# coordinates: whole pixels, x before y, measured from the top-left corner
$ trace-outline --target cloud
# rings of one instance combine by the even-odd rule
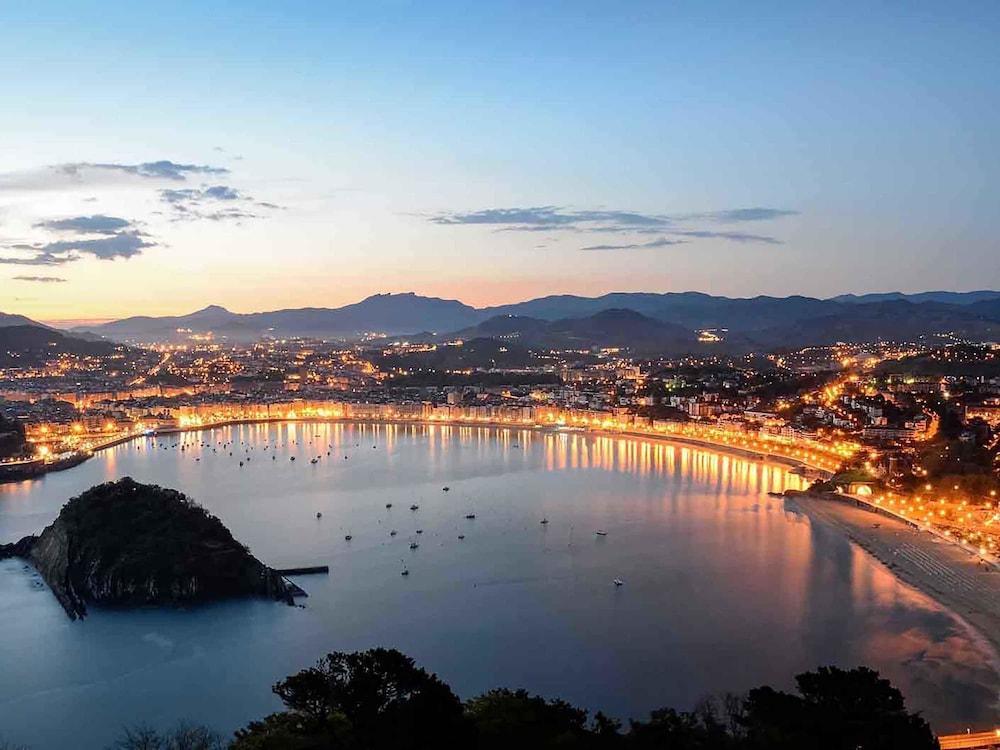
[[[666,227],[672,222],[668,217],[629,211],[605,210],[570,210],[556,205],[524,208],[495,208],[469,212],[457,212],[438,214],[428,218],[432,223],[443,225],[487,225],[501,227],[500,231],[542,231],[554,229],[587,230],[599,227],[599,231],[627,231],[631,229],[646,227]]]
[[[155,242],[150,242],[141,232],[132,229],[96,238],[76,238],[40,244],[22,244],[9,246],[10,249],[34,253],[36,257],[64,259],[62,263],[77,258],[79,254],[85,254],[104,260],[112,260],[118,258],[129,258],[141,253],[142,249],[155,246]]]
[[[718,238],[740,243],[759,243],[776,245],[782,244],[781,240],[771,236],[737,232],[729,232],[725,231],[721,232],[704,230],[684,230],[675,232],[673,234],[695,238]]]
[[[174,212],[173,221],[186,221],[203,220],[218,221],[262,218],[251,209],[260,208],[271,210],[282,209],[278,205],[262,201],[256,201],[251,197],[233,187],[225,185],[213,185],[194,188],[160,189],[159,193],[161,201],[169,205]]]
[[[229,174],[229,169],[210,165],[174,162],[170,160],[159,160],[135,164],[108,162],[74,162],[51,165],[35,169],[16,172],[0,173],[0,191],[7,192],[75,189],[119,182],[123,179],[128,180],[182,182],[193,176],[219,176]]]
[[[28,282],[43,283],[66,283],[66,279],[60,277],[48,276],[34,276],[20,275],[13,277],[13,280]]]
[[[34,256],[25,258],[21,257],[0,256],[0,265],[44,266],[58,266],[79,259],[78,257],[58,257],[54,255],[46,253],[36,253]]]
[[[47,229],[53,231],[66,231],[95,234],[103,234],[110,235],[131,227],[131,222],[125,219],[98,214],[90,216],[82,216],[60,219],[47,220],[34,224],[35,228]]]
[[[741,208],[689,214],[661,214],[622,210],[573,210],[563,207],[550,205],[522,208],[491,208],[468,212],[445,212],[425,217],[431,222],[442,226],[473,225],[493,227],[495,232],[545,232],[612,233],[637,236],[656,235],[657,239],[644,242],[638,241],[590,245],[581,250],[619,250],[663,247],[684,243],[686,239],[671,239],[667,238],[716,239],[739,243],[781,244],[781,240],[769,235],[701,228],[698,224],[738,223],[771,220],[798,214],[792,210],[761,207]]]
[[[666,247],[681,244],[685,244],[686,240],[676,240],[663,237],[654,240],[641,243],[617,244],[605,244],[582,247],[581,250],[586,251],[597,251],[620,250]]]
[[[771,220],[796,215],[799,211],[781,209],[758,207],[725,210],[705,213],[688,215],[683,218],[692,220],[705,219],[723,223],[733,223]]]
[[[78,172],[88,169],[115,171],[125,174],[148,178],[164,179],[176,181],[183,181],[190,175],[222,175],[230,173],[227,168],[205,165],[176,163],[168,159],[137,164],[105,163],[98,163],[86,162],[63,165],[63,169]]]

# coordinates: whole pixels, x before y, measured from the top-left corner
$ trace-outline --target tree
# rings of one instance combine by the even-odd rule
[[[226,746],[221,735],[207,727],[185,723],[181,723],[171,730],[160,732],[146,725],[139,725],[124,728],[119,737],[111,747],[111,750],[223,750]]]
[[[414,664],[413,660],[396,650],[378,648],[367,651],[351,653],[334,652],[319,661],[315,667],[304,670],[276,684],[273,689],[288,709],[238,732],[233,747],[239,750],[262,750],[272,748],[370,748],[374,750],[404,750],[431,747],[443,747],[462,742],[467,733],[461,703],[447,685]]]
[[[889,750],[906,747],[910,750],[930,750],[939,746],[926,721],[917,714],[907,713],[902,693],[876,672],[864,667],[847,670],[823,666],[816,671],[798,675],[796,681],[800,696],[791,695],[766,686],[751,690],[746,699],[742,721],[746,729],[749,747],[773,750],[808,747],[824,750]]]
[[[478,750],[505,750],[509,748],[574,748],[590,746],[584,743],[592,737],[587,725],[587,711],[576,708],[561,700],[548,700],[523,690],[495,689],[467,702],[466,712],[475,730]]]

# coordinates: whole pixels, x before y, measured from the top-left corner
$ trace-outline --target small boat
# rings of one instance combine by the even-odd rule
[[[348,534],[344,537],[346,541],[351,541],[353,537],[352,536],[351,534]]]
[[[316,516],[317,519],[322,518],[322,513],[317,511]]]
[[[389,534],[392,538],[393,537],[397,535],[397,531],[395,530],[391,530]]]
[[[244,463],[245,462],[241,461],[239,463],[239,467],[243,467]]]
[[[294,456],[292,456],[291,458],[290,456],[290,461],[294,462],[296,460]]]
[[[476,514],[472,513],[468,513],[470,514],[466,514],[465,518],[471,520],[476,518]]]
[[[549,522],[547,518],[543,518],[542,520],[541,518],[540,524],[545,525],[547,525]]]
[[[415,533],[418,534],[422,534],[423,532],[423,530],[421,529],[417,529]]]
[[[457,536],[459,540],[463,540],[465,539],[465,535],[464,534],[461,534]]]
[[[419,509],[419,506],[415,504],[410,505],[410,509],[411,511],[415,511]]]
[[[408,569],[404,569],[401,571],[401,575],[404,576],[408,576],[409,574],[409,573]]]
[[[608,532],[604,530],[597,530],[596,529],[595,534],[599,536],[607,536]]]
[[[318,463],[318,459],[316,458],[312,458],[314,459],[311,459],[310,463],[314,465]]]
[[[388,509],[392,508],[392,503],[386,503],[385,507]]]
[[[419,546],[419,544],[415,542],[411,542],[409,546],[410,549],[413,550],[417,549]]]
[[[446,492],[450,491],[450,487],[446,486],[445,485],[442,489],[442,491]]]
[[[620,587],[620,586],[624,585],[624,581],[620,578],[615,578],[613,582],[616,587]]]

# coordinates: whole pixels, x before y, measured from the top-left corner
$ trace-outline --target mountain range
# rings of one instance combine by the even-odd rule
[[[421,340],[495,338],[537,348],[583,348],[593,346],[617,346],[652,352],[677,353],[712,350],[734,352],[847,342],[925,340],[934,343],[956,338],[978,341],[1000,341],[1000,291],[955,292],[939,291],[914,294],[843,295],[825,300],[805,296],[730,298],[694,292],[670,293],[612,293],[597,297],[566,295],[548,296],[508,305],[475,308],[459,301],[420,296],[413,293],[375,295],[353,304],[335,308],[303,308],[241,314],[213,305],[188,315],[160,317],[138,316],[71,331],[69,335],[131,343],[179,341],[194,333],[212,333],[218,341],[245,342],[267,337],[286,338],[356,339],[372,332]],[[25,317],[0,315],[0,326],[24,325]],[[710,329],[722,342],[699,342],[699,333]]]

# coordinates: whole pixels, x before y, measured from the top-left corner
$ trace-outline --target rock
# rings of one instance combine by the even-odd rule
[[[29,560],[41,574],[71,619],[85,616],[88,604],[123,606],[200,602],[238,596],[260,596],[292,603],[292,590],[282,576],[253,557],[245,546],[236,541],[222,522],[179,492],[126,479],[99,485],[68,501],[55,521],[38,536],[26,537],[15,544],[0,545],[0,558],[16,556]]]

